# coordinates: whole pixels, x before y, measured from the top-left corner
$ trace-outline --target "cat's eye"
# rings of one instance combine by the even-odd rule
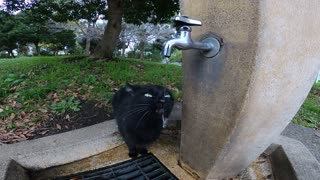
[[[167,94],[163,97],[168,98],[172,97],[168,94]]]
[[[144,96],[147,97],[154,97],[149,93],[145,93]]]

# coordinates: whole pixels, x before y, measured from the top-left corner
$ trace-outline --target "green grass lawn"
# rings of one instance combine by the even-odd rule
[[[68,112],[79,111],[81,106],[81,101],[92,101],[101,103],[104,106],[110,106],[110,101],[114,92],[127,82],[134,84],[157,84],[166,86],[173,91],[176,99],[181,100],[182,92],[182,71],[181,67],[173,65],[166,65],[153,62],[142,61],[138,60],[126,59],[110,62],[94,62],[86,59],[78,60],[74,57],[72,61],[63,60],[64,57],[33,57],[31,58],[0,59],[0,132],[18,128],[32,127],[39,122],[48,120],[52,115],[61,114]],[[293,120],[293,122],[311,128],[320,128],[320,84],[315,84],[301,108]]]
[[[299,124],[306,127],[315,128],[320,128],[320,83],[316,83],[312,88],[307,98],[300,109],[296,115],[293,120],[294,123]]]
[[[33,57],[31,58],[0,59],[0,130],[29,127],[40,121],[48,119],[50,114],[61,114],[70,111],[79,111],[81,106],[81,101],[93,101],[98,102],[106,106],[110,106],[110,101],[114,92],[127,82],[134,84],[156,84],[163,85],[172,90],[176,99],[181,99],[182,93],[182,71],[181,67],[173,65],[167,65],[145,61],[124,59],[112,62],[94,62],[86,59],[67,61],[60,57]]]

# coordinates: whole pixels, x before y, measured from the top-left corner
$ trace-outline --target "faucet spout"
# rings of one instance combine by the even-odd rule
[[[163,46],[163,54],[164,56],[169,58],[171,56],[172,48],[176,48],[180,50],[195,49],[201,50],[206,57],[212,57],[216,55],[219,52],[220,48],[220,42],[215,38],[209,38],[205,39],[202,41],[193,41],[191,37],[191,27],[187,26],[182,26],[177,29],[177,32],[176,37],[165,42]]]
[[[163,54],[164,56],[169,58],[171,56],[172,48],[176,48],[180,49],[178,48],[183,46],[183,45],[180,40],[181,39],[171,39],[167,41],[164,44],[163,50]]]

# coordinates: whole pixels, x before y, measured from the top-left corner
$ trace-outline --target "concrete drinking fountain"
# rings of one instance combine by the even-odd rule
[[[298,1],[282,1],[274,0],[262,1],[240,0],[229,1],[219,0],[204,0],[200,1],[182,0],[181,5],[182,13],[201,20],[203,26],[192,29],[192,47],[173,41],[167,52],[174,46],[183,49],[189,49],[183,52],[183,97],[181,123],[181,136],[168,131],[150,150],[168,169],[180,179],[220,179],[234,177],[241,179],[259,179],[262,175],[266,179],[318,179],[320,172],[320,164],[300,142],[279,135],[298,110],[311,87],[320,65],[320,38],[318,34],[320,13],[318,0],[310,0],[302,3]],[[126,151],[114,121],[107,121],[97,125],[74,131],[11,145],[0,145],[0,179],[46,179],[98,168],[127,160]],[[258,165],[269,160],[272,173]],[[188,38],[191,29],[182,28],[183,37]],[[185,26],[188,19],[182,17],[178,19]],[[202,44],[197,44],[208,37],[213,37]],[[216,49],[214,55],[209,53],[212,48]],[[191,25],[200,24],[192,20]],[[189,45],[191,41],[185,41]]]

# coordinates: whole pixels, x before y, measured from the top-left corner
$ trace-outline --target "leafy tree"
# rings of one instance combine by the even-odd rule
[[[15,31],[16,25],[15,21],[13,16],[3,11],[0,11],[0,50],[4,50],[7,51],[10,57],[14,57],[13,51],[16,47],[17,49],[17,43],[18,37]]]
[[[88,56],[90,54],[91,42],[95,42],[96,40],[100,38],[96,29],[96,24],[99,17],[105,13],[106,9],[106,2],[103,0],[72,0],[66,1],[63,0],[55,2],[49,1],[49,4],[41,6],[45,8],[49,5],[55,7],[54,11],[58,12],[52,15],[49,10],[46,14],[51,18],[56,21],[61,22],[71,21],[75,21],[78,26],[82,31],[83,34],[86,41],[85,52]],[[86,24],[85,28],[79,23],[78,22],[84,18]]]
[[[30,9],[45,17],[48,17],[56,21],[60,21],[86,19],[90,22],[94,23],[98,14],[105,14],[108,21],[101,41],[95,50],[94,54],[91,56],[94,58],[102,58],[111,59],[121,32],[122,18],[126,22],[140,25],[140,24],[148,22],[153,24],[164,23],[170,21],[170,18],[176,14],[179,10],[179,0],[155,0],[151,1],[143,0],[107,0],[107,7],[105,4],[106,0],[66,0],[68,1],[60,0],[31,0],[27,1],[21,0],[5,0],[6,7],[8,11],[12,11]]]
[[[119,35],[121,31],[122,18],[124,18],[125,22],[130,23],[136,24],[140,24],[148,22],[153,24],[162,23],[168,22],[173,15],[178,12],[179,8],[179,0],[159,0],[155,1],[139,0],[107,0],[108,8],[107,15],[108,21],[101,43],[97,47],[92,57],[95,58],[103,58],[112,59],[113,55]]]
[[[0,11],[0,50],[8,51],[9,56],[14,57],[13,50],[18,47],[19,53],[25,54],[28,50],[27,46],[31,43],[35,45],[36,49],[36,54],[39,55],[40,53],[40,43],[45,43],[47,47],[51,49],[55,53],[61,50],[66,50],[65,47],[69,50],[75,48],[75,35],[72,30],[67,30],[60,28],[55,29],[55,27],[47,25],[47,21],[37,19],[28,9],[15,15],[11,15],[3,11]]]
[[[5,0],[7,11],[12,12],[19,10],[21,11],[30,10],[40,19],[46,20],[50,19],[59,22],[75,21],[78,26],[82,31],[85,37],[86,41],[86,46],[85,48],[86,54],[90,54],[90,47],[92,40],[96,40],[94,35],[96,34],[96,23],[101,15],[105,14],[107,6],[105,0],[31,0],[27,1],[21,0]],[[83,28],[82,24],[78,23],[81,20],[85,20],[86,28]]]
[[[15,19],[18,24],[17,28],[17,32],[16,32],[19,37],[19,41],[18,41],[20,45],[25,45],[29,43],[33,43],[35,45],[36,51],[36,55],[40,55],[40,49],[39,44],[44,41],[49,32],[48,27],[47,29],[46,23],[47,21],[42,19],[38,19],[36,15],[35,17],[30,11],[19,12],[15,17]]]
[[[30,11],[26,11],[20,12],[15,15],[7,14],[9,13],[0,10],[0,26],[1,40],[0,44],[2,50],[8,51],[10,56],[13,57],[12,51],[18,47],[20,49],[30,43],[34,44],[36,48],[36,54],[39,55],[40,50],[39,43],[43,41],[44,37],[48,34],[48,30],[46,27],[46,22],[41,20],[34,16]]]
[[[75,35],[73,31],[71,30],[63,30],[61,31],[55,32],[51,32],[49,33],[44,41],[46,43],[46,47],[53,51],[54,55],[57,55],[58,51],[62,50],[66,51],[67,50],[71,50],[75,48]]]

